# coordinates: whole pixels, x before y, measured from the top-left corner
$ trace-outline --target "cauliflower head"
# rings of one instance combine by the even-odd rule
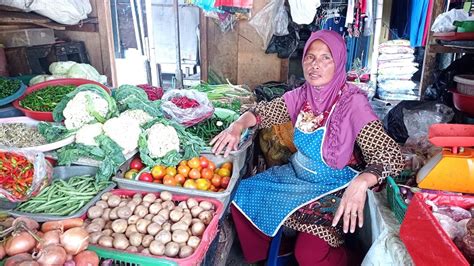
[[[64,123],[67,129],[70,130],[81,128],[84,125],[95,120],[94,116],[91,115],[88,111],[88,98],[91,102],[91,105],[95,111],[104,117],[107,115],[109,106],[107,101],[96,93],[89,91],[81,91],[74,96],[67,104],[63,111],[63,114],[65,119]]]
[[[157,123],[147,130],[148,137],[147,138],[147,143],[150,157],[155,158],[159,158],[163,157],[170,151],[174,150],[179,151],[180,143],[178,135],[175,128],[171,126],[166,126],[160,123]]]
[[[116,117],[108,120],[104,123],[103,128],[105,135],[109,137],[119,145],[123,149],[122,153],[126,154],[132,151],[138,147],[138,142],[141,131],[141,129],[138,122],[128,117]]]
[[[96,123],[92,124],[87,124],[83,126],[77,131],[76,136],[76,143],[93,146],[98,146],[98,144],[95,140],[95,136],[96,137],[102,134],[103,134],[103,125],[100,123]]]
[[[140,109],[134,109],[132,110],[127,110],[120,114],[119,117],[120,118],[124,117],[125,118],[129,118],[138,122],[140,126],[141,126],[150,121],[154,118],[146,112]]]

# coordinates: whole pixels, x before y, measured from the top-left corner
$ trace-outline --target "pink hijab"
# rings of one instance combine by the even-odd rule
[[[363,127],[370,122],[378,119],[372,109],[364,92],[357,87],[346,83],[346,74],[345,67],[347,54],[344,40],[338,33],[328,30],[320,30],[312,34],[306,43],[304,48],[303,59],[307,50],[313,41],[320,40],[324,42],[329,48],[335,63],[336,67],[333,79],[326,85],[318,89],[306,82],[300,87],[286,93],[283,96],[293,124],[295,124],[298,115],[305,102],[308,102],[312,109],[321,112],[331,109],[333,103],[337,100],[336,106],[328,121],[326,136],[323,145],[323,157],[328,165],[334,168],[341,169],[345,167],[351,159],[353,152],[354,144],[358,134]],[[343,89],[341,97],[337,101],[338,92]],[[321,103],[315,99],[324,99]]]

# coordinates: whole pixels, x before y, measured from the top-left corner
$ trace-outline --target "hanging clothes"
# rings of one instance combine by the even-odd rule
[[[433,7],[434,3],[435,0],[429,0],[428,10],[427,17],[425,24],[423,37],[422,44],[423,47],[426,46],[427,41],[429,32],[430,31],[431,17]]]
[[[413,0],[411,3],[410,29],[410,45],[413,47],[418,47],[422,45],[422,41],[424,32],[428,8],[429,4],[429,0]]]
[[[292,20],[296,23],[301,25],[304,24],[306,25],[311,23],[314,19],[317,11],[317,8],[321,5],[320,0],[289,0],[290,9]]]

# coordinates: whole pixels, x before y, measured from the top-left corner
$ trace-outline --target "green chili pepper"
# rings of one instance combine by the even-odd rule
[[[20,101],[20,105],[24,108],[33,111],[52,112],[56,106],[61,100],[65,95],[74,90],[77,86],[68,85],[63,86],[49,86],[33,92],[29,94],[23,99]]]

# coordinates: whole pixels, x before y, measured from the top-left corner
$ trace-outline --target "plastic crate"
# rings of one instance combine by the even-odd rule
[[[19,211],[11,210],[7,212],[14,217],[21,217],[26,216],[36,221],[41,222],[59,220],[80,217],[84,215],[90,207],[94,205],[100,198],[105,192],[112,190],[115,186],[113,183],[101,191],[93,198],[78,211],[76,213],[66,216],[61,216],[49,215],[38,213],[27,213]],[[67,167],[55,167],[53,175],[54,179],[68,180],[70,178],[74,176],[89,175],[94,176],[97,171],[97,167],[77,166],[71,166]]]
[[[198,202],[206,200],[212,203],[215,207],[215,214],[213,218],[206,228],[203,234],[199,245],[191,256],[184,258],[171,258],[163,256],[158,256],[148,255],[101,247],[94,245],[89,245],[88,249],[96,252],[101,259],[114,259],[113,265],[128,266],[161,265],[171,265],[194,266],[200,265],[204,258],[209,247],[214,239],[217,235],[219,218],[222,214],[224,210],[221,202],[212,198],[194,197]],[[146,194],[151,192],[119,189],[110,191],[115,195],[132,197],[136,193]],[[191,196],[179,195],[173,195],[173,201],[180,201],[187,200]],[[155,192],[158,197],[160,192]]]
[[[401,196],[401,194],[399,188],[395,182],[392,177],[387,177],[387,200],[389,204],[390,208],[393,212],[399,224],[401,224],[405,216],[407,210],[407,206]]]
[[[207,197],[222,201],[225,210],[230,203],[231,195],[240,177],[240,170],[243,166],[239,164],[237,159],[233,154],[226,158],[222,156],[216,156],[212,154],[206,154],[205,156],[212,161],[218,166],[225,162],[232,161],[233,164],[231,177],[228,186],[225,191],[221,192],[204,191],[200,190],[174,186],[170,186],[157,183],[146,182],[137,180],[132,180],[123,178],[124,174],[129,170],[130,163],[133,158],[131,158],[124,163],[119,169],[113,179],[117,183],[119,188],[126,189],[154,192],[159,191],[170,191],[170,192],[182,195],[190,195],[200,197]]]

